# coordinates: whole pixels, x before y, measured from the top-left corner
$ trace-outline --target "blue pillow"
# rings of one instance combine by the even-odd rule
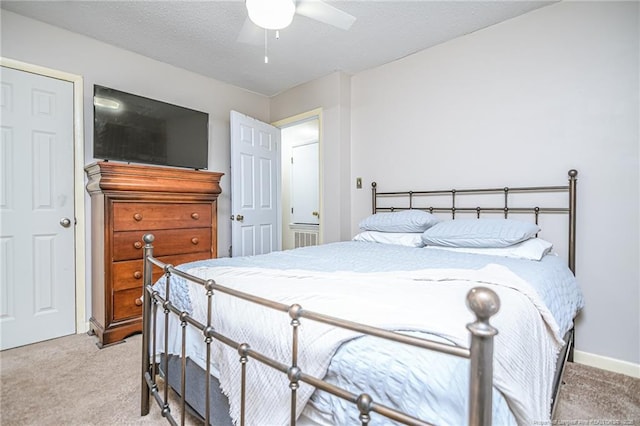
[[[426,245],[450,247],[479,247],[488,248],[507,247],[534,237],[540,230],[539,226],[531,222],[506,219],[455,219],[441,222],[426,230],[421,237]]]
[[[425,211],[412,209],[395,212],[389,212],[377,213],[370,216],[361,221],[359,225],[360,229],[364,231],[395,232],[409,233],[416,232],[421,233],[438,222],[438,219],[433,215]]]

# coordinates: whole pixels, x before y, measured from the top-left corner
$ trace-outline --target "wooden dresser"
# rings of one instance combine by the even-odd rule
[[[91,197],[92,303],[91,330],[98,338],[98,347],[115,343],[134,333],[141,331],[142,299],[143,243],[142,238],[145,233],[154,233],[154,255],[166,263],[177,265],[186,262],[217,257],[217,198],[221,191],[219,184],[222,173],[108,162],[97,162],[84,167],[88,177],[87,190]],[[162,271],[155,267],[154,280],[161,276]]]

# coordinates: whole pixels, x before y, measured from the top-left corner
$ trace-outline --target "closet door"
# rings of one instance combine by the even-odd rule
[[[0,350],[75,333],[75,254],[73,115],[73,83],[2,66],[0,171]]]

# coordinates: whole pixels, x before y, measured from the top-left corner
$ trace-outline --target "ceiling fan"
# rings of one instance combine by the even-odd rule
[[[303,16],[347,31],[355,21],[355,17],[321,0],[245,0],[248,15],[238,37],[238,42],[252,44],[261,44],[264,31],[269,30],[279,31],[290,25],[295,14]]]

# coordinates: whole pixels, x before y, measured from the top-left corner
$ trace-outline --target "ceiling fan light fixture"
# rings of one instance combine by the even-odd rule
[[[260,27],[270,30],[279,30],[285,28],[291,24],[295,11],[295,5],[294,0],[246,0],[246,6],[250,20]]]

